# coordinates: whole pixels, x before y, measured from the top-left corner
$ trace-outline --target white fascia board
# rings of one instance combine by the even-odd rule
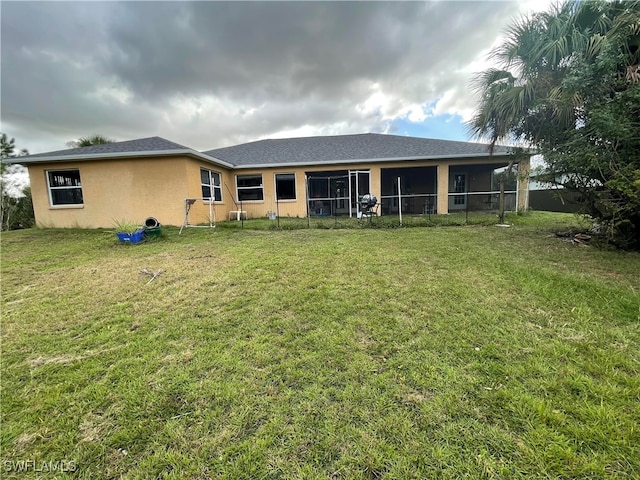
[[[9,159],[3,159],[3,162],[10,164],[26,164],[24,165],[39,163],[64,162],[71,162],[91,160],[100,160],[122,158],[145,157],[163,156],[184,155],[190,155],[208,162],[226,167],[231,169],[235,166],[226,162],[190,149],[163,150],[151,151],[127,152],[74,155],[59,155],[38,157],[29,159],[28,156],[21,160],[21,156]]]
[[[224,166],[230,169],[234,169],[236,167],[232,164],[227,162],[206,154],[192,150],[191,153],[197,157],[215,164],[219,165]]]
[[[457,159],[470,159],[487,158],[492,157],[496,159],[509,156],[509,153],[492,154],[486,153],[481,154],[462,154],[441,156],[403,157],[395,157],[367,159],[333,160],[325,162],[288,162],[261,164],[241,165],[234,166],[234,169],[249,169],[272,168],[311,166],[319,167],[325,165],[329,166],[334,165],[344,165],[366,163],[400,162],[407,161],[427,161]]]

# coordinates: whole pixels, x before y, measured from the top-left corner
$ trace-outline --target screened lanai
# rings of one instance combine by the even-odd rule
[[[381,168],[381,214],[386,215],[395,215],[400,214],[417,215],[443,213],[438,211],[438,168],[434,166],[423,166],[419,167]],[[500,190],[499,183],[502,176],[506,175],[507,164],[473,164],[451,165],[443,178],[448,184],[446,190],[441,193],[448,212],[465,211],[492,211],[498,209]],[[517,203],[517,163],[505,180],[505,210],[515,210]]]
[[[362,196],[371,192],[370,172],[367,168],[363,170],[340,170],[305,172],[307,180],[307,204],[309,216],[342,216],[359,217],[359,200]]]
[[[451,166],[449,170],[448,208],[449,212],[464,210],[471,211],[490,211],[497,210],[499,206],[500,178],[506,175],[507,164],[500,165],[492,164],[482,164],[478,165],[461,165]],[[518,167],[515,163],[510,174],[505,177],[505,210],[509,211],[516,210],[517,200],[517,173]]]
[[[381,168],[381,211],[383,215],[397,215],[400,210],[400,200],[403,214],[422,214],[435,213],[437,201],[437,169],[433,166],[426,167],[390,168]]]

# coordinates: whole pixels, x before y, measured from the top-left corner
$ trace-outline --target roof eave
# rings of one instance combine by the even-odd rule
[[[276,168],[285,167],[312,166],[335,165],[347,165],[365,163],[383,163],[407,161],[429,161],[466,158],[467,159],[496,157],[506,157],[510,155],[509,151],[502,153],[463,154],[449,155],[424,156],[373,158],[365,159],[334,160],[323,162],[284,162],[261,164],[256,164],[234,165],[234,169]]]
[[[97,154],[69,155],[60,155],[37,157],[29,159],[28,157],[16,157],[9,159],[3,159],[3,162],[10,164],[22,164],[26,165],[40,163],[52,163],[71,162],[93,160],[123,159],[127,158],[187,155],[215,164],[229,168],[235,167],[227,162],[191,149],[174,149],[172,150],[142,151],[138,152],[103,153]]]

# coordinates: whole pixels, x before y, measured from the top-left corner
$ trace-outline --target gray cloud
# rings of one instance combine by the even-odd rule
[[[492,44],[509,18],[518,14],[518,6],[510,2],[355,2],[351,3],[203,2],[95,2],[73,3],[2,3],[2,128],[34,152],[43,149],[56,149],[72,138],[97,132],[121,139],[159,135],[202,150],[289,132],[330,133],[385,131],[395,117],[406,115],[412,106],[432,104],[449,92],[448,107],[454,110],[473,103],[464,69]]]

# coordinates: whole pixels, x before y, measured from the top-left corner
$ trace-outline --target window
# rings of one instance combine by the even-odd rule
[[[276,199],[281,200],[296,200],[296,195],[295,174],[283,173],[281,174],[275,174]]]
[[[221,177],[219,173],[202,168],[200,171],[201,177],[202,197],[206,199],[212,199],[217,202],[222,202],[222,196]]]
[[[255,174],[253,175],[236,175],[236,182],[238,201],[262,201],[264,197],[263,193],[262,174]]]
[[[47,171],[47,179],[51,206],[66,205],[83,205],[83,199],[82,188],[79,170],[58,170],[54,171]]]

